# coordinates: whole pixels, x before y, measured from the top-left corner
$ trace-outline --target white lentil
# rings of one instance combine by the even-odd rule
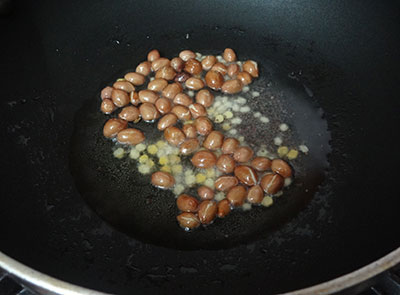
[[[134,147],[136,148],[135,149],[140,152],[142,152],[142,151],[146,150],[146,145],[142,143],[140,143]]]
[[[129,156],[131,159],[138,159],[140,156],[140,152],[135,149],[131,149]]]
[[[285,130],[286,132],[289,128],[289,126],[287,124],[283,123],[279,125],[279,129],[284,132]]]
[[[231,111],[227,111],[223,114],[225,117],[225,118],[229,119],[233,117],[233,113]]]
[[[306,154],[309,152],[309,148],[305,145],[300,145],[299,148],[300,151]]]
[[[242,119],[238,117],[234,118],[231,120],[231,123],[237,125],[242,123]]]
[[[224,120],[224,116],[220,114],[216,116],[214,122],[220,124],[218,123],[222,123]]]
[[[214,199],[217,201],[221,201],[221,200],[225,199],[225,194],[222,192],[217,192],[219,193],[215,194]]]
[[[180,196],[181,192],[182,194],[185,188],[182,184],[177,184],[176,186],[175,184],[174,191],[173,189],[174,194],[178,196],[179,194]]]
[[[238,97],[236,100],[238,104],[239,104],[243,105],[247,103],[247,100],[243,97]]]
[[[237,61],[237,65],[240,66],[242,66],[242,62],[241,61]]]
[[[235,129],[231,129],[227,132],[233,135],[236,135],[237,134],[237,130]]]
[[[238,139],[242,144],[244,141],[244,136],[239,136]]]
[[[261,113],[260,112],[256,112],[252,115],[256,118],[257,118],[261,117]]]
[[[142,164],[138,166],[138,168],[139,172],[143,174],[147,174],[150,173],[150,167],[146,164]]]
[[[187,92],[190,97],[193,97],[194,95],[194,91],[190,90]]]
[[[273,203],[273,199],[269,196],[265,196],[262,201],[261,204],[262,205],[266,207],[268,207],[272,205]]]
[[[254,97],[259,97],[260,95],[260,93],[258,91],[254,91],[251,93],[252,97],[256,98]]]
[[[247,92],[251,89],[247,86],[244,86],[242,90],[245,94]]]
[[[156,78],[154,77],[152,77],[151,76],[150,81],[152,81]]]
[[[284,185],[285,187],[289,186],[292,182],[292,179],[290,178],[285,178],[284,181]]]
[[[274,140],[274,144],[278,146],[280,146],[282,143],[283,142],[281,138],[279,137],[275,137]]]
[[[250,111],[250,107],[248,106],[243,106],[240,110],[240,112],[245,113],[249,112]]]
[[[283,195],[283,191],[281,190],[279,191],[273,196],[278,197],[279,197]]]
[[[245,211],[251,210],[252,207],[250,203],[245,203],[244,205],[243,203],[242,209]]]
[[[260,117],[260,121],[263,123],[269,123],[270,121],[268,117],[262,116],[264,117]]]
[[[256,155],[259,156],[266,156],[268,155],[268,151],[264,148],[260,149],[259,151],[257,151]]]
[[[114,157],[120,159],[121,159],[125,156],[124,155],[125,152],[123,148],[120,148],[116,149],[113,153]]]
[[[210,178],[207,178],[205,182],[204,181],[204,185],[212,189],[214,189],[214,180]]]
[[[240,106],[235,104],[234,106],[233,104],[232,110],[236,112],[238,112],[240,110]]]
[[[185,178],[185,183],[190,186],[196,183],[196,176],[194,175],[186,175]]]
[[[225,61],[221,55],[217,55],[219,56],[216,56],[217,60],[220,62],[224,62]]]

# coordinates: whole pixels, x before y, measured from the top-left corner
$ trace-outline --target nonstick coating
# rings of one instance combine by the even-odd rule
[[[369,1],[228,1],[209,2],[165,1],[62,1],[36,1],[32,3],[20,1],[14,3],[14,13],[1,19],[1,65],[2,88],[1,95],[2,175],[0,218],[1,251],[38,270],[70,282],[98,290],[121,294],[144,293],[178,293],[229,292],[233,294],[248,292],[268,294],[292,290],[312,285],[354,270],[386,254],[400,245],[400,230],[398,224],[399,199],[397,181],[399,158],[396,141],[399,123],[399,19],[397,3]],[[220,50],[231,46],[240,54],[258,59],[264,68],[271,61],[279,72],[297,79],[288,79],[298,87],[303,84],[312,90],[312,97],[304,96],[313,108],[321,108],[331,136],[329,166],[324,182],[314,197],[299,207],[306,207],[274,230],[235,245],[219,244],[207,250],[178,250],[172,246],[164,247],[133,238],[111,227],[92,211],[78,192],[70,168],[72,140],[76,134],[76,117],[96,96],[101,88],[125,70],[133,68],[151,48],[159,48],[167,57],[189,47],[197,51]],[[87,154],[95,151],[81,150]]]

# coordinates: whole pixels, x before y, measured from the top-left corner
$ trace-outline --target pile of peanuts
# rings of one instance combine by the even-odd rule
[[[223,175],[217,178],[213,188],[203,185],[197,188],[198,199],[187,194],[180,194],[176,201],[180,213],[176,218],[181,227],[187,230],[212,223],[217,216],[223,219],[233,208],[242,206],[245,202],[267,206],[272,204],[271,195],[277,194],[283,187],[286,179],[292,178],[292,169],[289,164],[281,159],[272,160],[266,157],[254,157],[254,152],[250,147],[241,145],[239,140],[233,137],[226,137],[222,132],[215,130],[212,122],[208,116],[207,111],[214,103],[214,95],[207,87],[214,91],[220,91],[226,94],[237,94],[255,78],[259,76],[257,63],[251,60],[239,62],[234,51],[227,47],[222,54],[223,62],[215,56],[209,55],[201,58],[188,49],[180,52],[179,56],[170,60],[161,56],[157,50],[153,50],[148,53],[147,60],[138,65],[135,72],[127,73],[123,79],[119,79],[111,86],[105,87],[101,92],[101,111],[107,115],[122,107],[117,118],[108,119],[103,128],[104,137],[116,140],[118,143],[132,146],[142,143],[146,138],[141,130],[128,126],[128,123],[136,123],[141,120],[152,123],[158,119],[157,129],[163,132],[165,140],[171,145],[178,147],[182,156],[191,156],[190,163],[198,169],[208,169],[216,167]],[[150,183],[161,189],[172,189],[175,184],[175,177],[167,171],[157,171],[152,174]],[[225,194],[225,198],[217,198],[214,189]],[[144,87],[147,80],[147,88],[137,91],[136,87]],[[185,93],[185,90],[193,94]]]

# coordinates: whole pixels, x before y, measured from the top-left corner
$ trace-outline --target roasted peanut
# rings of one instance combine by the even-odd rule
[[[160,78],[158,79],[154,79],[154,80],[149,82],[147,86],[148,90],[150,90],[156,92],[161,92],[166,86],[167,88],[168,82],[164,79]]]
[[[164,66],[156,72],[155,76],[156,80],[157,78],[161,78],[167,80],[167,81],[172,80],[175,78],[176,73],[174,69],[170,66]]]
[[[193,90],[199,90],[203,88],[204,87],[204,83],[201,79],[192,77],[187,80],[186,80],[185,84],[188,89]]]
[[[182,128],[182,129],[184,133],[187,138],[196,138],[197,134],[197,132],[196,128],[194,124],[185,124]]]
[[[239,146],[239,142],[237,139],[233,138],[225,138],[221,149],[222,149],[223,154],[233,154],[235,151]]]
[[[193,212],[191,213],[197,212],[198,207],[199,203],[196,198],[186,194],[182,194],[177,198],[176,202],[177,206],[180,211],[187,212]]]
[[[102,108],[100,108],[103,113],[107,114],[111,114],[116,108],[116,107],[112,101],[111,99],[106,98],[102,100],[101,107]]]
[[[174,114],[170,113],[165,115],[158,121],[157,129],[158,127],[158,130],[164,130],[167,128],[176,124],[178,120],[177,116]]]
[[[264,192],[260,185],[256,185],[249,188],[247,195],[247,200],[249,203],[253,203],[257,204],[261,203],[262,200],[264,196]]]
[[[211,150],[216,150],[220,148],[222,146],[223,142],[224,136],[221,132],[217,131],[213,131],[211,132],[210,132],[204,141],[203,144],[204,147]]]
[[[185,140],[185,136],[183,132],[178,128],[174,126],[170,126],[164,130],[164,137],[169,143],[173,145],[178,146],[184,142]]]
[[[184,120],[182,121],[190,120],[191,118],[191,114],[190,109],[182,105],[177,105],[173,107],[171,111],[173,113],[177,116],[179,120]]]
[[[216,158],[215,154],[207,150],[203,150],[195,153],[191,160],[192,164],[196,167],[199,168],[203,168],[205,169],[210,168],[214,166],[216,162]]]
[[[271,170],[276,173],[280,175],[285,178],[291,177],[292,175],[292,170],[288,163],[283,160],[279,159],[274,159],[271,164]]]
[[[239,183],[237,178],[234,176],[220,176],[215,182],[215,186],[216,190],[225,192],[226,191],[239,184],[237,183]]]
[[[248,73],[253,77],[255,78],[259,76],[258,67],[257,63],[255,61],[249,60],[243,64],[243,71],[247,72]]]
[[[129,102],[129,97],[128,95],[125,91],[117,89],[114,89],[112,92],[111,97],[114,104],[118,107],[122,107],[126,106]]]
[[[207,114],[207,112],[204,106],[200,104],[196,103],[195,104],[191,104],[189,107],[189,109],[193,118],[195,119],[202,116],[206,116]]]
[[[240,69],[238,65],[236,64],[232,64],[228,66],[227,70],[227,74],[232,78],[234,77],[239,73]]]
[[[284,180],[283,177],[277,174],[274,174],[270,173],[272,174],[267,174],[262,177],[260,183],[260,184],[266,194],[275,194],[282,188],[284,184]]]
[[[192,213],[188,212],[184,212],[177,216],[177,220],[180,226],[186,230],[188,230],[196,228],[200,225],[200,221],[196,215]]]
[[[120,117],[118,118],[125,120],[129,122],[133,122],[139,119],[140,115],[140,112],[138,108],[134,106],[125,106],[121,111],[118,116]]]
[[[205,76],[205,81],[208,87],[209,87],[214,90],[220,90],[224,82],[224,78],[222,74],[216,71],[211,70],[207,72],[207,73]]]
[[[136,73],[140,74],[144,76],[148,76],[151,72],[151,63],[149,61],[145,61],[141,63],[136,67]]]
[[[156,72],[163,67],[171,65],[169,59],[165,58],[159,58],[154,61],[153,61],[151,66],[153,71]]]
[[[126,81],[118,81],[113,84],[114,89],[117,89],[122,90],[128,93],[129,93],[135,90],[135,87],[130,82]]]
[[[182,92],[182,88],[183,89],[180,83],[173,83],[168,85],[163,89],[162,94],[163,96],[169,98],[169,99],[173,99],[178,93]]]
[[[211,69],[213,65],[217,62],[217,58],[215,56],[209,55],[202,60],[201,65],[202,63],[202,68],[207,71]]]
[[[236,54],[233,49],[229,48],[226,48],[223,53],[223,57],[225,61],[229,62],[233,62],[236,61],[237,57],[236,59]]]
[[[179,73],[180,72],[183,70],[184,66],[184,62],[181,58],[177,57],[176,57],[171,60],[170,64],[175,71]]]
[[[247,85],[251,83],[252,82],[252,78],[250,74],[246,72],[239,72],[236,76],[236,77],[243,85]]]
[[[227,74],[227,67],[223,64],[219,62],[215,63],[217,64],[214,64],[210,71],[214,71],[218,72],[223,75],[223,76]]]
[[[152,62],[160,58],[160,54],[158,50],[154,49],[149,52],[147,56],[147,60],[150,62]]]
[[[220,171],[228,174],[233,172],[235,168],[235,162],[231,156],[230,155],[222,154],[218,159],[216,163],[216,166]]]
[[[172,109],[172,104],[171,100],[170,100],[166,98],[159,98],[155,103],[155,105],[157,109],[161,114],[165,114],[169,113]]]
[[[202,89],[197,93],[195,98],[197,103],[201,104],[202,105],[207,108],[211,106],[213,104],[214,100],[214,96],[210,91],[206,89]]]
[[[197,60],[193,58],[191,59],[189,59],[185,64],[184,71],[188,73],[193,75],[197,75],[201,73],[202,71],[202,67],[201,63]]]
[[[234,174],[238,179],[240,182],[249,186],[252,186],[257,184],[258,178],[256,171],[252,168],[248,166],[242,165],[241,166],[237,166],[234,170]]]
[[[178,93],[174,98],[173,100],[174,104],[182,105],[188,107],[193,103],[193,101],[191,97],[184,93]]]
[[[180,72],[182,73],[178,73],[175,77],[174,81],[176,82],[183,83],[191,77],[191,75],[185,72]]]
[[[138,92],[139,98],[139,99],[142,103],[146,103],[145,102],[153,104],[158,100],[159,96],[154,92],[150,90],[142,90]]]
[[[209,224],[215,219],[217,212],[217,205],[215,201],[211,200],[206,200],[201,202],[198,208],[198,215],[201,223],[204,224]]]
[[[246,188],[240,185],[239,185],[231,188],[228,192],[226,197],[228,201],[232,204],[231,205],[236,207],[239,206],[243,205],[244,202],[246,198],[247,194]]]
[[[223,218],[229,214],[231,210],[230,204],[229,200],[225,199],[218,202],[217,209],[217,215],[219,218]]]
[[[111,97],[111,93],[112,95],[113,88],[109,86],[108,86],[104,88],[103,88],[101,92],[101,96],[100,94],[102,100],[105,99],[110,99]]]
[[[212,123],[207,117],[203,116],[204,117],[200,117],[196,118],[194,123],[197,131],[200,135],[207,135],[212,131],[213,127]]]
[[[254,153],[252,149],[248,147],[238,147],[234,152],[233,156],[234,160],[240,163],[248,162],[252,158]]]
[[[161,171],[156,171],[158,172],[153,173],[151,177],[151,183],[155,186],[162,189],[170,188],[175,184],[175,180],[173,176],[170,173]]]
[[[117,136],[118,132],[119,132],[127,127],[128,123],[127,121],[121,119],[117,119],[114,118],[110,119],[105,123],[105,124],[103,128],[103,135],[108,138],[112,138],[116,136]]]
[[[154,120],[159,117],[159,114],[154,104],[146,102],[140,105],[139,109],[141,116],[144,121],[150,122]]]
[[[139,86],[144,84],[146,80],[145,76],[144,76],[141,74],[134,72],[129,72],[131,73],[127,73],[124,77],[125,79],[134,85]]]
[[[221,91],[224,93],[233,94],[238,93],[242,90],[243,86],[241,82],[237,79],[233,79],[231,80],[225,81],[221,88]]]
[[[190,59],[194,59],[196,56],[196,54],[192,51],[188,50],[184,50],[179,53],[179,57],[184,61],[186,62],[187,61]]]
[[[130,93],[130,100],[131,104],[135,105],[133,106],[138,106],[140,103],[139,97],[137,92],[134,91]]]
[[[117,138],[118,142],[123,144],[136,145],[144,141],[145,139],[145,137],[142,131],[139,130],[134,128],[128,128],[123,130],[122,130],[118,133]]]
[[[192,139],[188,139],[180,145],[180,153],[184,155],[188,155],[194,153],[199,147],[199,142],[197,138],[190,138]]]
[[[200,198],[200,199],[205,200],[212,200],[214,197],[214,191],[210,188],[206,186],[200,186],[199,188],[198,186],[197,192]]]
[[[265,157],[256,157],[252,160],[251,165],[252,167],[258,171],[263,172],[267,170],[271,167],[271,160]]]

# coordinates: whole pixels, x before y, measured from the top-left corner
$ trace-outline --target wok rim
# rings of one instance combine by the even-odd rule
[[[21,283],[30,286],[34,289],[37,288],[52,292],[53,294],[74,295],[110,295],[110,293],[105,293],[82,287],[55,278],[35,270],[19,262],[0,251],[0,268],[13,277],[21,281]],[[400,263],[400,247],[399,247],[381,258],[359,269],[336,278],[316,285],[285,293],[281,293],[281,295],[299,295],[314,294],[319,295],[332,294],[346,289],[352,287],[377,275]]]

